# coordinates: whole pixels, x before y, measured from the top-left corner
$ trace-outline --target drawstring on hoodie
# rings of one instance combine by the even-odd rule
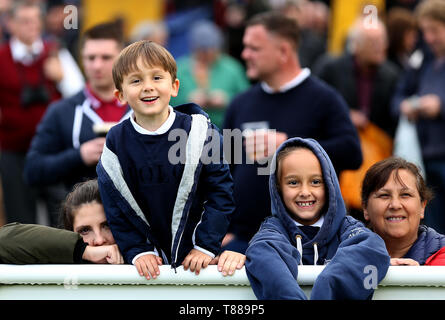
[[[317,265],[318,257],[318,249],[317,242],[315,242],[313,243],[314,249],[314,265]]]
[[[303,254],[302,239],[301,241],[302,237],[301,235],[296,235],[296,239],[297,251],[299,252],[300,256],[300,260],[299,265],[303,265]],[[318,257],[319,257],[318,252],[318,246],[317,242],[315,242],[313,243],[314,251],[314,265],[317,265]]]
[[[300,263],[298,264],[303,265],[303,261],[302,263],[303,257],[303,252],[301,239],[302,239],[301,235],[297,235],[296,237],[297,249],[298,253],[299,251],[300,257]]]

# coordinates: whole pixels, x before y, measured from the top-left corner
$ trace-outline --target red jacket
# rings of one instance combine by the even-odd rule
[[[427,259],[425,263],[425,265],[434,266],[445,266],[445,246],[438,251]]]
[[[61,98],[54,82],[45,78],[43,74],[43,64],[53,46],[48,43],[44,43],[44,50],[34,63],[28,66],[13,61],[9,41],[0,47],[0,150],[4,150],[16,152],[26,152],[29,146],[37,125],[50,102],[54,101]],[[24,79],[28,85],[35,86],[41,84],[47,89],[50,98],[48,103],[35,103],[25,108],[21,105],[21,94],[24,84]]]

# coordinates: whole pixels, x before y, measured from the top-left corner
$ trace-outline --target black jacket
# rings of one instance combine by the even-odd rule
[[[394,136],[395,130],[397,123],[390,115],[390,108],[392,96],[396,87],[399,75],[398,70],[393,63],[386,61],[377,68],[373,84],[373,89],[371,97],[369,120],[378,126],[391,136]],[[354,57],[350,54],[345,54],[339,57],[325,57],[318,62],[314,70],[314,74],[335,88],[343,97],[346,101],[350,109],[359,109],[358,102],[358,90],[356,80],[354,62]]]

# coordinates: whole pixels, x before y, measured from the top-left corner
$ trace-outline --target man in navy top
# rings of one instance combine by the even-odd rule
[[[88,83],[83,89],[73,96],[59,101],[50,106],[38,127],[37,131],[27,155],[25,169],[25,179],[29,184],[39,186],[63,182],[69,190],[73,185],[86,179],[97,177],[95,167],[101,155],[105,141],[104,137],[98,136],[93,129],[94,125],[119,122],[129,112],[129,107],[120,103],[114,95],[115,88],[112,76],[112,66],[124,44],[122,34],[115,23],[104,23],[92,27],[83,34],[81,45],[82,61]]]
[[[231,159],[236,210],[229,229],[223,243],[230,250],[244,252],[251,237],[255,234],[264,218],[270,213],[270,198],[268,190],[268,177],[262,170],[267,159],[271,157],[281,143],[290,137],[315,138],[329,155],[338,174],[343,169],[356,169],[361,165],[362,156],[357,132],[350,120],[346,103],[343,99],[333,88],[311,76],[308,68],[301,69],[298,56],[299,31],[295,21],[272,12],[257,15],[248,24],[243,38],[244,48],[241,56],[246,62],[248,78],[259,82],[236,97],[228,107],[223,128],[232,130],[240,129],[246,138],[243,147],[242,161],[234,161],[238,154],[231,152],[235,159]]]

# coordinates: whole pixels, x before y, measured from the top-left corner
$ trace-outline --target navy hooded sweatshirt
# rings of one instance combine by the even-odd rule
[[[326,198],[328,203],[323,212],[324,221],[318,233],[311,239],[296,224],[287,211],[277,188],[275,171],[271,172],[269,183],[272,215],[263,222],[260,229],[252,239],[246,252],[246,271],[253,290],[258,299],[308,299],[297,283],[298,269],[299,264],[308,265],[314,264],[314,256],[318,258],[315,264],[320,265],[326,265],[315,281],[310,299],[371,299],[375,289],[366,284],[366,278],[369,274],[369,266],[373,266],[379,282],[385,277],[390,261],[384,242],[379,236],[368,229],[360,222],[351,217],[346,215],[346,211],[333,165],[323,148],[313,139],[291,138],[281,145],[275,154],[271,168],[275,168],[276,156],[281,149],[294,144],[302,145],[312,151],[317,157],[321,165],[324,183],[327,193]],[[298,240],[300,236],[302,248],[298,249]]]

